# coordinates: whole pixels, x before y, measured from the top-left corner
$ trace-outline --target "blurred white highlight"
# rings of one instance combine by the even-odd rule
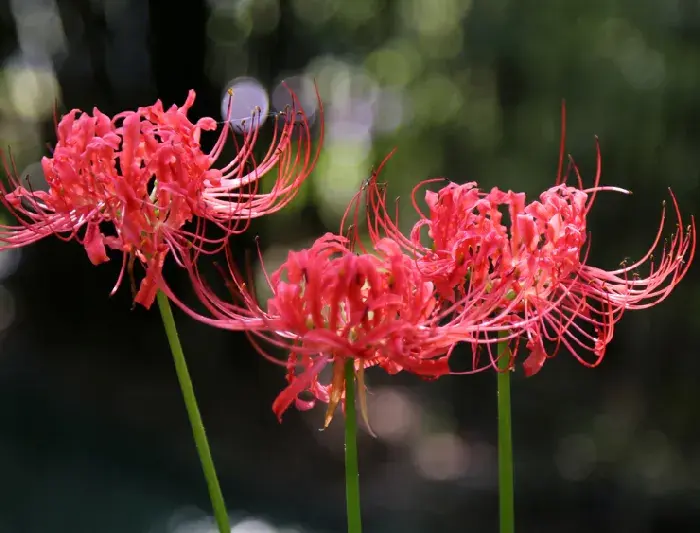
[[[267,119],[270,109],[270,104],[267,91],[256,79],[249,77],[241,77],[230,81],[227,85],[222,99],[221,112],[224,120],[228,119],[233,130],[237,133],[244,134],[262,126]]]

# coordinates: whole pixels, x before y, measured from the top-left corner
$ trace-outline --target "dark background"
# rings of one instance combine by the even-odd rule
[[[289,249],[302,247],[326,230],[336,231],[344,206],[371,169],[393,146],[399,149],[384,173],[391,195],[406,197],[417,181],[434,176],[522,190],[533,196],[553,182],[557,167],[560,99],[567,98],[569,148],[589,180],[594,169],[594,134],[601,138],[604,183],[633,189],[634,196],[600,195],[591,216],[592,262],[612,270],[626,257],[639,257],[653,240],[668,186],[677,193],[684,213],[698,213],[700,110],[700,5],[696,0],[353,0],[212,0],[208,2],[15,0],[0,4],[0,143],[11,146],[20,172],[39,160],[53,141],[52,106],[116,113],[160,100],[181,105],[191,87],[199,95],[190,117],[220,116],[221,95],[230,79],[251,75],[272,91],[283,77],[303,75],[316,80],[327,108],[327,140],[318,168],[288,211],[259,221],[235,243],[241,257],[259,234],[268,269],[273,271]],[[0,256],[0,532],[207,532],[208,500],[158,312],[132,308],[128,286],[109,298],[121,260],[93,268],[79,245],[50,240]],[[700,424],[697,343],[699,284],[696,268],[667,302],[648,311],[629,313],[618,327],[604,364],[588,371],[563,352],[534,378],[514,377],[513,396],[518,532],[627,532],[694,531],[700,529]],[[280,426],[270,408],[284,382],[282,371],[256,355],[243,336],[201,326],[178,312],[176,316],[236,533],[344,531],[344,508],[342,423],[320,433],[323,411],[289,412]],[[497,525],[495,376],[449,377],[432,383],[370,372],[370,415],[379,438],[360,438],[363,509],[367,532],[495,532]],[[186,295],[186,280],[173,269],[172,282]],[[402,202],[403,224],[411,227],[410,202]]]

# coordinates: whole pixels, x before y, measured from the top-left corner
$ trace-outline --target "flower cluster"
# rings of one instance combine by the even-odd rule
[[[308,410],[318,401],[328,404],[325,425],[329,424],[338,405],[344,405],[347,366],[352,365],[360,387],[360,406],[365,419],[364,371],[374,366],[393,374],[404,370],[430,380],[446,374],[513,369],[522,343],[527,354],[521,363],[527,376],[535,374],[562,346],[587,367],[598,366],[624,311],[647,308],[664,300],[685,276],[694,257],[696,241],[694,218],[686,226],[673,193],[670,199],[678,225],[670,240],[662,241],[666,218],[665,207],[656,239],[639,261],[610,271],[589,264],[588,218],[598,192],[630,192],[600,184],[600,147],[595,182],[586,189],[574,163],[569,166],[579,182],[574,187],[562,179],[563,139],[557,183],[530,202],[522,191],[480,190],[476,183],[443,183],[439,190],[425,192],[426,212],[419,207],[418,190],[443,180],[428,180],[415,188],[412,198],[418,220],[406,235],[388,206],[385,186],[377,179],[387,158],[352,200],[337,234],[325,234],[305,250],[293,251],[276,271],[264,274],[272,296],[263,304],[257,300],[254,288],[237,270],[228,246],[228,236],[246,229],[249,220],[276,211],[291,201],[314,166],[319,151],[313,152],[309,124],[295,107],[276,119],[271,147],[259,162],[253,155],[260,128],[249,128],[233,160],[219,166],[229,128],[224,127],[210,152],[201,150],[200,133],[219,128],[211,117],[192,123],[186,116],[196,97],[191,91],[184,105],[164,110],[162,103],[109,117],[95,109],[92,115],[71,110],[57,125],[58,142],[51,156],[41,161],[49,191],[35,191],[24,185],[6,162],[11,186],[0,189],[0,201],[18,217],[18,226],[0,226],[0,249],[21,247],[50,235],[81,242],[94,265],[108,260],[107,249],[119,250],[124,258],[116,290],[127,270],[131,276],[135,302],[150,307],[159,289],[193,318],[215,327],[246,332],[259,353],[286,369],[287,385],[272,405],[278,418],[291,406]],[[169,254],[189,272],[196,295],[206,309],[206,315],[197,312],[176,297],[162,278],[162,265]],[[202,256],[226,250],[229,269],[225,273],[233,300],[221,298],[205,281],[197,264]],[[463,342],[473,349],[469,368],[456,370],[451,362],[455,347]],[[277,179],[269,193],[259,193],[260,178],[276,167]],[[138,291],[132,276],[136,259],[146,269]],[[210,239],[203,229],[208,222],[224,230],[222,238]],[[286,352],[280,360],[261,343]],[[360,239],[360,228],[367,226],[368,240]],[[504,366],[497,353],[509,357]],[[493,350],[507,343],[509,350]]]
[[[113,292],[117,290],[127,269],[131,276],[135,303],[150,307],[161,282],[161,272],[166,255],[172,253],[179,262],[193,249],[210,253],[222,248],[228,236],[244,230],[249,220],[279,210],[293,198],[312,169],[315,161],[308,122],[296,105],[276,119],[271,147],[262,160],[257,161],[252,151],[258,142],[259,128],[249,129],[233,160],[226,162],[222,168],[214,168],[222,157],[228,134],[229,116],[210,152],[203,151],[200,142],[202,132],[220,128],[213,118],[203,118],[192,124],[187,115],[195,100],[195,91],[190,91],[184,105],[165,110],[160,100],[151,106],[121,113],[111,118],[94,108],[92,115],[74,109],[60,119],[56,127],[58,141],[51,156],[42,158],[42,169],[49,187],[48,191],[36,191],[20,180],[13,163],[2,159],[11,184],[0,186],[0,200],[19,220],[16,226],[0,226],[0,249],[23,247],[50,235],[80,242],[93,265],[108,261],[107,248],[120,251],[123,257],[122,269]],[[187,230],[186,224],[194,221],[198,226],[209,221],[224,229],[222,238],[214,240],[204,238],[199,230]],[[279,169],[277,179],[270,193],[259,193],[259,180],[273,168]],[[137,259],[146,271],[137,291],[132,270]]]
[[[377,180],[384,162],[352,200],[337,235],[327,234],[305,250],[289,252],[286,263],[266,277],[272,296],[264,307],[256,300],[253,288],[239,273],[229,257],[228,278],[235,303],[221,299],[202,279],[194,261],[189,266],[198,296],[210,313],[206,317],[177,302],[192,317],[219,328],[246,331],[262,355],[286,367],[288,384],[273,404],[278,417],[291,405],[308,410],[317,400],[328,404],[325,426],[329,423],[336,406],[344,400],[346,361],[352,360],[360,388],[360,406],[364,416],[364,369],[376,365],[391,373],[404,370],[426,378],[494,369],[513,369],[522,342],[527,353],[522,363],[526,376],[535,374],[562,346],[583,364],[592,368],[599,364],[624,311],[649,307],[664,300],[686,274],[694,256],[696,236],[694,220],[685,226],[674,195],[670,193],[678,227],[670,240],[661,245],[666,219],[665,209],[656,239],[641,260],[610,272],[589,264],[587,220],[597,194],[606,191],[630,194],[624,189],[600,185],[600,152],[598,148],[598,169],[593,186],[585,188],[574,164],[578,185],[573,187],[558,177],[556,184],[529,203],[524,193],[498,190],[481,191],[475,183],[446,183],[440,190],[425,192],[426,213],[418,207],[417,190],[438,180],[427,180],[414,190],[413,201],[419,220],[407,235],[401,232],[387,205],[385,186]],[[454,349],[459,342],[471,345],[473,357],[468,370],[457,371],[449,366]],[[282,361],[265,351],[256,338],[287,352]],[[507,365],[500,365],[494,346],[508,342]],[[369,244],[363,245],[358,228],[368,228]],[[333,368],[325,383],[320,383],[321,370]],[[639,273],[645,264],[649,270],[645,277]]]

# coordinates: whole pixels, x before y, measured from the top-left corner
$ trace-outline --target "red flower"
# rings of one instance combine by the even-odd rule
[[[243,329],[275,346],[288,350],[288,355],[282,363],[253,342],[263,356],[287,367],[288,386],[273,403],[273,410],[280,417],[293,402],[300,409],[309,409],[319,400],[329,403],[325,424],[330,424],[336,405],[344,400],[345,384],[343,370],[347,359],[354,359],[362,400],[364,368],[377,365],[392,373],[404,370],[429,378],[449,373],[448,353],[453,343],[443,333],[446,327],[442,322],[445,316],[436,306],[436,295],[431,283],[423,280],[413,261],[389,238],[377,243],[372,254],[356,254],[349,247],[349,240],[328,233],[306,250],[289,252],[287,261],[267,278],[273,294],[264,308],[258,304],[253,294],[231,265],[234,293],[241,299],[239,304],[224,302],[202,282],[194,284],[199,296],[214,318],[202,317],[184,307],[191,316],[223,329]],[[319,383],[319,374],[328,364],[333,367],[331,383]]]
[[[547,290],[539,290],[527,302],[540,317],[537,327],[529,333],[527,346],[531,355],[524,361],[525,375],[533,375],[539,371],[548,357],[553,357],[562,345],[584,366],[595,367],[603,360],[607,346],[613,338],[615,324],[627,310],[644,309],[663,302],[685,276],[694,258],[696,243],[696,233],[694,216],[687,227],[683,221],[675,196],[670,192],[677,221],[677,228],[670,241],[661,245],[666,219],[665,204],[656,238],[644,256],[631,265],[624,264],[618,269],[609,271],[587,264],[590,241],[586,237],[586,220],[598,192],[609,191],[631,194],[628,190],[607,186],[600,186],[601,168],[601,152],[596,138],[597,166],[593,187],[586,189],[573,159],[566,174],[562,175],[565,145],[565,109],[562,105],[562,129],[559,166],[555,186],[542,194],[539,202],[532,202],[525,210],[540,237],[537,254],[547,253],[550,258],[538,276]],[[566,178],[573,169],[579,187],[566,186]],[[555,349],[548,355],[543,340],[555,343]],[[639,271],[646,263],[650,271],[646,277],[640,276]],[[590,352],[594,356],[589,362],[581,352]],[[654,258],[655,251],[660,258],[655,265]],[[558,303],[554,306],[549,305],[553,301]]]
[[[527,376],[536,373],[547,358],[564,346],[585,366],[598,366],[613,335],[614,326],[625,310],[649,307],[664,300],[685,275],[694,257],[696,238],[694,220],[685,228],[676,201],[672,196],[679,227],[670,243],[662,248],[658,266],[650,261],[660,243],[665,220],[664,214],[657,237],[648,253],[633,265],[609,272],[587,264],[587,217],[597,193],[603,191],[630,193],[620,188],[600,185],[600,153],[598,149],[598,169],[593,187],[584,190],[578,175],[579,187],[567,186],[564,180],[542,194],[539,200],[526,205],[524,194],[493,189],[488,193],[480,192],[474,183],[459,185],[450,182],[436,193],[428,191],[425,198],[430,212],[424,215],[417,206],[414,188],[413,203],[420,216],[408,238],[403,235],[387,210],[384,188],[377,181],[377,171],[366,184],[368,228],[373,243],[387,235],[401,244],[405,252],[411,255],[425,280],[434,283],[440,295],[455,311],[453,322],[459,322],[459,310],[468,310],[463,323],[450,327],[450,338],[472,344],[476,353],[479,344],[493,345],[506,329],[512,342],[512,354],[516,353],[519,339],[524,338],[530,355],[523,361]],[[343,225],[349,219],[357,228],[360,192],[347,212]],[[650,262],[650,274],[644,279],[636,272],[645,262]],[[421,231],[426,226],[432,244],[429,248],[423,245]],[[556,348],[548,356],[544,341],[552,341]],[[591,351],[595,358],[590,362],[579,353]],[[509,217],[508,227],[503,222],[502,209],[507,209]],[[481,335],[472,318],[482,319]],[[495,360],[489,348],[490,363],[496,368]],[[475,361],[472,366],[478,370],[482,367]],[[440,180],[429,180],[420,185]]]
[[[558,213],[546,226],[547,236],[541,247],[551,247],[558,253],[553,256],[553,269],[543,273],[543,278],[548,280],[549,294],[543,292],[531,300],[535,306],[543,299],[559,301],[557,305],[541,315],[539,335],[531,335],[528,344],[531,354],[524,363],[526,374],[531,375],[539,371],[548,357],[553,356],[561,345],[565,346],[579,362],[589,367],[595,367],[603,360],[607,346],[613,337],[615,323],[619,321],[625,311],[649,308],[665,300],[686,274],[695,256],[696,234],[694,217],[685,227],[675,196],[670,192],[677,221],[677,228],[671,239],[661,244],[666,218],[665,207],[655,240],[642,258],[630,265],[623,263],[620,268],[609,271],[587,264],[587,252],[579,261],[575,246],[559,245],[567,242],[569,227],[576,227]],[[578,189],[558,186],[542,194],[542,203],[534,202],[528,210],[541,213],[543,220],[552,208],[552,199],[559,199],[563,189],[588,199],[587,208],[583,214],[584,220],[594,197]],[[542,339],[554,341],[556,349],[548,356]],[[588,361],[580,352],[593,353],[593,361]],[[643,277],[638,271],[646,265],[650,271]],[[579,253],[585,244],[581,241]],[[654,261],[655,252],[659,260]]]
[[[251,153],[258,137],[258,129],[250,129],[235,158],[222,169],[212,168],[220,157],[227,137],[228,127],[223,127],[211,153],[202,152],[200,141],[201,131],[217,129],[216,120],[206,117],[192,124],[186,116],[196,97],[191,90],[184,105],[164,110],[160,100],[151,106],[119,114],[111,119],[95,108],[92,115],[74,110],[63,117],[57,126],[58,141],[51,157],[42,158],[42,166],[49,188],[48,192],[30,190],[21,184],[14,169],[3,158],[11,183],[10,189],[1,189],[0,199],[18,218],[19,226],[0,226],[0,249],[21,247],[53,234],[67,240],[75,239],[84,246],[91,262],[98,264],[108,260],[106,248],[120,250],[123,255],[123,266],[113,293],[120,286],[125,268],[131,273],[137,258],[147,272],[135,294],[135,302],[150,307],[160,284],[162,264],[170,251],[180,263],[191,248],[208,253],[221,249],[229,234],[243,230],[250,219],[275,211],[290,201],[313,167],[309,127],[302,115],[301,125],[296,124],[298,115],[284,117],[281,128],[276,121],[273,143],[263,160],[257,163]],[[225,236],[216,240],[208,240],[183,228],[198,217],[198,223],[210,221],[225,229]],[[277,181],[269,195],[257,191],[259,179],[275,166],[279,168]],[[296,156],[292,155],[294,134],[299,146]]]

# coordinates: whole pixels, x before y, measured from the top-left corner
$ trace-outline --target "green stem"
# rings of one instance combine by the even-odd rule
[[[206,480],[208,486],[209,494],[218,528],[220,533],[230,533],[231,531],[226,507],[216,473],[208,441],[196,400],[193,386],[180,342],[168,297],[160,290],[157,295],[158,304],[173,357],[175,368],[188,416],[192,429],[195,444]]]
[[[345,466],[348,533],[361,533],[362,529],[360,501],[358,455],[357,450],[357,419],[355,403],[355,376],[353,359],[349,358],[345,367],[345,381],[346,385],[345,398]]]
[[[511,355],[507,340],[503,340],[498,345],[497,399],[498,419],[498,456],[499,478],[499,503],[500,533],[514,533],[515,528],[514,517],[514,489],[513,484],[514,478],[511,417],[510,379]]]

